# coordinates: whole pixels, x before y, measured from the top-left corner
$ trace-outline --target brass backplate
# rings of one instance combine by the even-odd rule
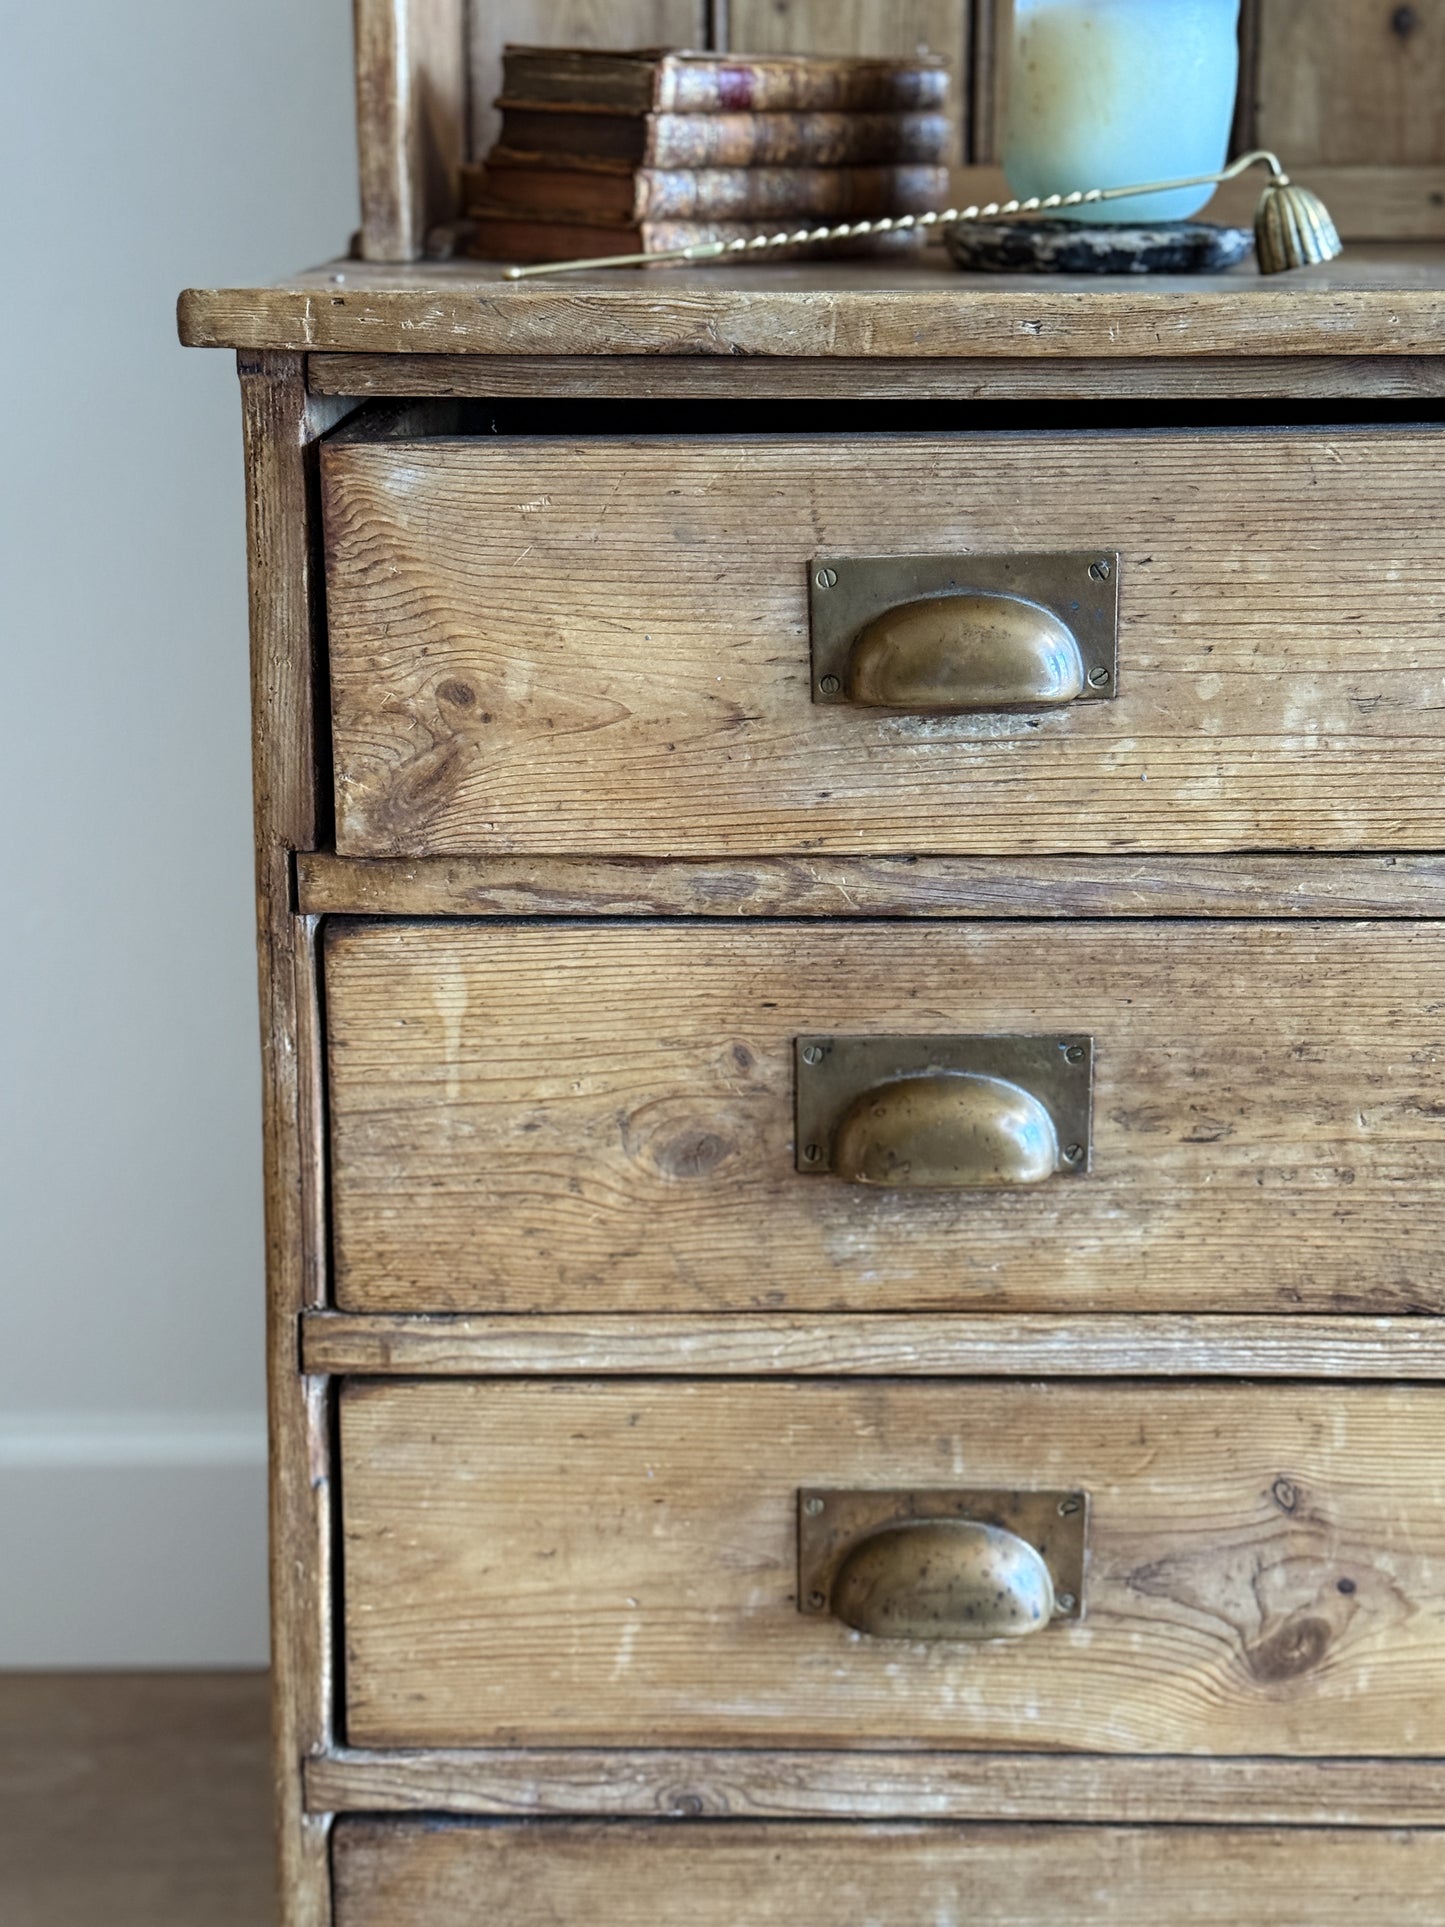
[[[1093,1039],[1086,1035],[900,1035],[840,1036],[804,1035],[795,1039],[796,1167],[800,1173],[822,1175],[831,1173],[834,1130],[850,1105],[865,1090],[898,1078],[938,1072],[966,1072],[1006,1080],[1032,1093],[1052,1115],[1062,1153],[1059,1176],[1082,1176],[1090,1169],[1094,1051]]]
[[[1082,1490],[1015,1491],[992,1489],[839,1489],[808,1487],[798,1492],[798,1606],[807,1615],[827,1613],[837,1573],[856,1544],[882,1529],[910,1522],[966,1520],[997,1526],[1034,1546],[1050,1570],[1055,1596],[1055,1620],[1082,1620],[1090,1495]]]
[[[1051,609],[1073,633],[1085,662],[1085,687],[1078,701],[1108,701],[1117,696],[1120,556],[1117,550],[1099,549],[1074,552],[872,557],[818,557],[810,563],[809,584],[813,697],[817,703],[848,704],[847,685],[852,645],[861,630],[889,609],[927,596],[973,592],[1014,595]]]

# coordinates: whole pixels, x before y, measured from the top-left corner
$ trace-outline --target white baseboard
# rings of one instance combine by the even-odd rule
[[[265,1441],[262,1425],[248,1416],[145,1415],[140,1417],[58,1414],[3,1421],[0,1437],[0,1668],[137,1667],[226,1667],[264,1664],[267,1658]]]

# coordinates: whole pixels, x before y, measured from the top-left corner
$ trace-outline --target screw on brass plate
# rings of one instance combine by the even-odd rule
[[[1074,1497],[1069,1497],[1062,1500],[1058,1507],[1059,1515],[1064,1517],[1076,1515],[1081,1510],[1081,1501]]]
[[[1066,1061],[1072,1064],[1077,1064],[1083,1061],[1086,1055],[1085,1047],[1076,1043],[1062,1047]]]
[[[824,1047],[817,1045],[812,1045],[804,1048],[802,1055],[805,1063],[811,1066],[816,1065],[822,1061],[826,1053]]]
[[[1067,1614],[1073,1610],[1076,1603],[1075,1596],[1067,1592],[1056,1595],[1056,1609],[1059,1614]]]
[[[815,574],[815,582],[817,587],[823,590],[830,589],[836,585],[838,579],[837,572],[831,568],[822,568]]]
[[[1066,1162],[1072,1164],[1078,1163],[1083,1158],[1083,1147],[1077,1144],[1070,1144],[1063,1150],[1063,1156]]]
[[[1091,579],[1101,583],[1110,580],[1112,571],[1111,566],[1107,559],[1099,559],[1090,566],[1089,572]]]
[[[818,1497],[810,1497],[804,1501],[804,1511],[809,1516],[816,1517],[824,1511],[824,1501]]]
[[[819,1162],[822,1156],[821,1147],[815,1144],[811,1144],[805,1147],[804,1155],[808,1162]]]
[[[1099,667],[1092,670],[1089,674],[1088,681],[1092,687],[1101,688],[1107,685],[1110,680],[1110,673],[1107,668]]]
[[[823,693],[830,695],[838,693],[841,688],[840,680],[837,676],[829,674],[821,678],[820,687]]]
[[[819,1591],[814,1591],[809,1594],[807,1603],[810,1610],[820,1611],[825,1607],[826,1603],[825,1595]]]

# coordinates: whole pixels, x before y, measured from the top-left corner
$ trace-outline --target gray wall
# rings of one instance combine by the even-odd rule
[[[245,597],[239,419],[233,358],[178,347],[173,302],[182,285],[261,280],[342,251],[356,221],[349,0],[0,0],[6,31],[0,81],[5,242],[1,320],[7,377],[0,527],[0,630],[6,719],[0,1028],[0,1665],[233,1664],[265,1657],[262,1274],[250,851]]]

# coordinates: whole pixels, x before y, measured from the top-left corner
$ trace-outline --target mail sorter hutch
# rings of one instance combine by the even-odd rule
[[[744,1923],[1440,1921],[1445,1881],[1445,1075],[1445,250],[1415,71],[1438,57],[1442,9],[1267,8],[1251,21],[1252,94],[1318,162],[1356,240],[1341,263],[1288,278],[1094,283],[968,279],[936,260],[620,274],[509,285],[484,264],[407,258],[448,221],[450,171],[502,35],[537,38],[538,22],[365,0],[359,14],[365,222],[358,255],[277,287],[184,296],[184,339],[239,351],[247,448],[268,1199],[278,1803],[287,1927]],[[708,27],[665,5],[544,21],[550,39],[697,40]],[[965,155],[986,164],[988,16],[937,5],[928,32],[973,32]],[[1366,169],[1329,112],[1310,121],[1280,72],[1327,104],[1349,75],[1394,165]],[[806,29],[809,10],[735,5],[732,44]],[[974,710],[939,710],[938,687],[988,657]]]

